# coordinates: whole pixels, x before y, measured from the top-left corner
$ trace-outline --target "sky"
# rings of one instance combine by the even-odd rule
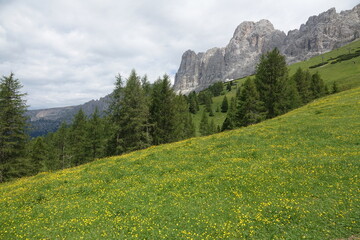
[[[120,73],[125,80],[134,68],[140,77],[146,74],[151,83],[166,73],[173,79],[180,65],[182,54],[189,49],[199,52],[215,47],[225,47],[230,40],[237,26],[244,21],[258,21],[266,18],[273,23],[274,27],[287,33],[289,30],[298,29],[310,16],[317,15],[333,7],[338,11],[353,9],[359,0],[279,0],[275,1],[265,0],[176,0],[60,0],[0,0],[0,76],[8,76],[12,71],[24,87],[20,90],[27,93],[26,99],[30,109],[36,109],[68,106],[81,104],[94,99],[98,99],[112,92],[116,75]]]

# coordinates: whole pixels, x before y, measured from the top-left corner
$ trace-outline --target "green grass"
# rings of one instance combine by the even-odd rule
[[[360,86],[360,56],[355,58],[338,63],[334,64],[327,64],[318,68],[310,69],[309,68],[310,66],[321,63],[323,60],[327,61],[331,58],[335,58],[343,54],[348,54],[349,52],[353,53],[357,50],[360,50],[360,40],[358,40],[353,42],[342,47],[327,53],[312,58],[306,61],[297,63],[289,66],[290,71],[290,75],[293,75],[296,71],[299,66],[303,69],[309,69],[310,71],[312,73],[319,72],[325,83],[330,87],[335,80],[337,82],[341,90],[351,89]]]
[[[317,100],[310,104],[281,116],[249,127],[205,137],[189,139],[184,141],[159,146],[121,156],[98,160],[78,167],[52,173],[45,173],[0,185],[0,239],[335,239],[347,237],[360,233],[360,87]]]
[[[333,82],[337,83],[340,91],[346,90],[351,88],[360,87],[360,57],[358,57],[335,64],[329,64],[313,69],[309,69],[310,66],[321,63],[324,58],[324,62],[331,58],[335,58],[343,54],[348,54],[349,52],[353,53],[357,50],[360,50],[360,40],[358,40],[332,51],[312,58],[306,61],[293,64],[289,66],[289,73],[291,77],[300,66],[304,70],[308,70],[312,73],[319,72],[325,83],[331,89]],[[209,117],[209,122],[213,118],[216,125],[221,127],[226,117],[226,113],[216,113],[215,111],[217,106],[221,106],[222,101],[224,96],[221,96],[213,98],[213,106],[215,117]],[[235,81],[237,85],[232,87],[232,91],[226,93],[226,94],[230,102],[231,97],[235,97],[237,88],[239,86],[247,79],[243,78]],[[199,130],[198,131],[203,109],[201,105],[201,111],[194,115],[194,122],[197,129],[196,135],[200,136]]]

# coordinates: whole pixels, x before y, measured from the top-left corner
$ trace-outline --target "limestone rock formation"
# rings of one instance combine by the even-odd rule
[[[199,91],[218,81],[240,78],[254,73],[256,65],[261,55],[271,50],[276,47],[286,56],[288,63],[292,63],[304,60],[316,55],[332,50],[356,39],[360,37],[360,4],[350,10],[339,13],[333,8],[317,16],[310,17],[306,23],[301,25],[299,30],[295,30],[289,31],[287,35],[280,31],[275,29],[271,23],[267,20],[261,20],[258,22],[243,22],[236,29],[233,36],[228,45],[224,48],[214,48],[202,53],[197,54],[193,51],[189,50],[183,54],[181,63],[178,71],[175,77],[174,90],[186,94],[192,91]]]
[[[306,23],[301,25],[299,30],[289,31],[283,46],[282,51],[287,57],[289,63],[301,61],[322,53],[332,50],[339,47],[360,37],[360,4],[350,10],[339,13],[336,12],[335,8],[332,8],[325,12],[317,16],[310,17]]]

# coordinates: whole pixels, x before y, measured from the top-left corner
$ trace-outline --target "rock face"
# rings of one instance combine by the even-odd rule
[[[236,29],[233,36],[228,45],[224,48],[214,48],[202,53],[197,54],[190,49],[183,54],[180,66],[175,78],[174,90],[181,93],[186,94],[192,91],[199,91],[218,81],[223,81],[227,79],[234,79],[239,78],[253,74],[257,63],[261,55],[271,50],[276,47],[286,56],[288,63],[292,63],[304,60],[316,55],[332,50],[356,39],[360,37],[360,4],[350,10],[336,13],[335,7],[317,16],[313,16],[309,18],[306,24],[302,24],[299,30],[289,31],[287,35],[283,32],[276,30],[268,20],[262,20],[258,22],[243,22]]]

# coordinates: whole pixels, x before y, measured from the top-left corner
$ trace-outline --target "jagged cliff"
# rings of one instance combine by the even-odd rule
[[[285,33],[275,29],[273,25],[267,20],[262,20],[258,22],[243,22],[236,29],[232,38],[227,46],[223,48],[214,48],[209,50],[204,53],[196,53],[190,49],[183,54],[179,69],[175,77],[174,90],[186,94],[192,91],[199,91],[218,81],[240,78],[254,73],[256,65],[261,55],[276,47],[286,56],[288,63],[292,63],[304,60],[316,55],[332,50],[356,39],[360,37],[360,4],[350,10],[339,13],[333,8],[317,16],[310,17],[306,23],[301,25],[298,30],[289,31],[287,35]]]

